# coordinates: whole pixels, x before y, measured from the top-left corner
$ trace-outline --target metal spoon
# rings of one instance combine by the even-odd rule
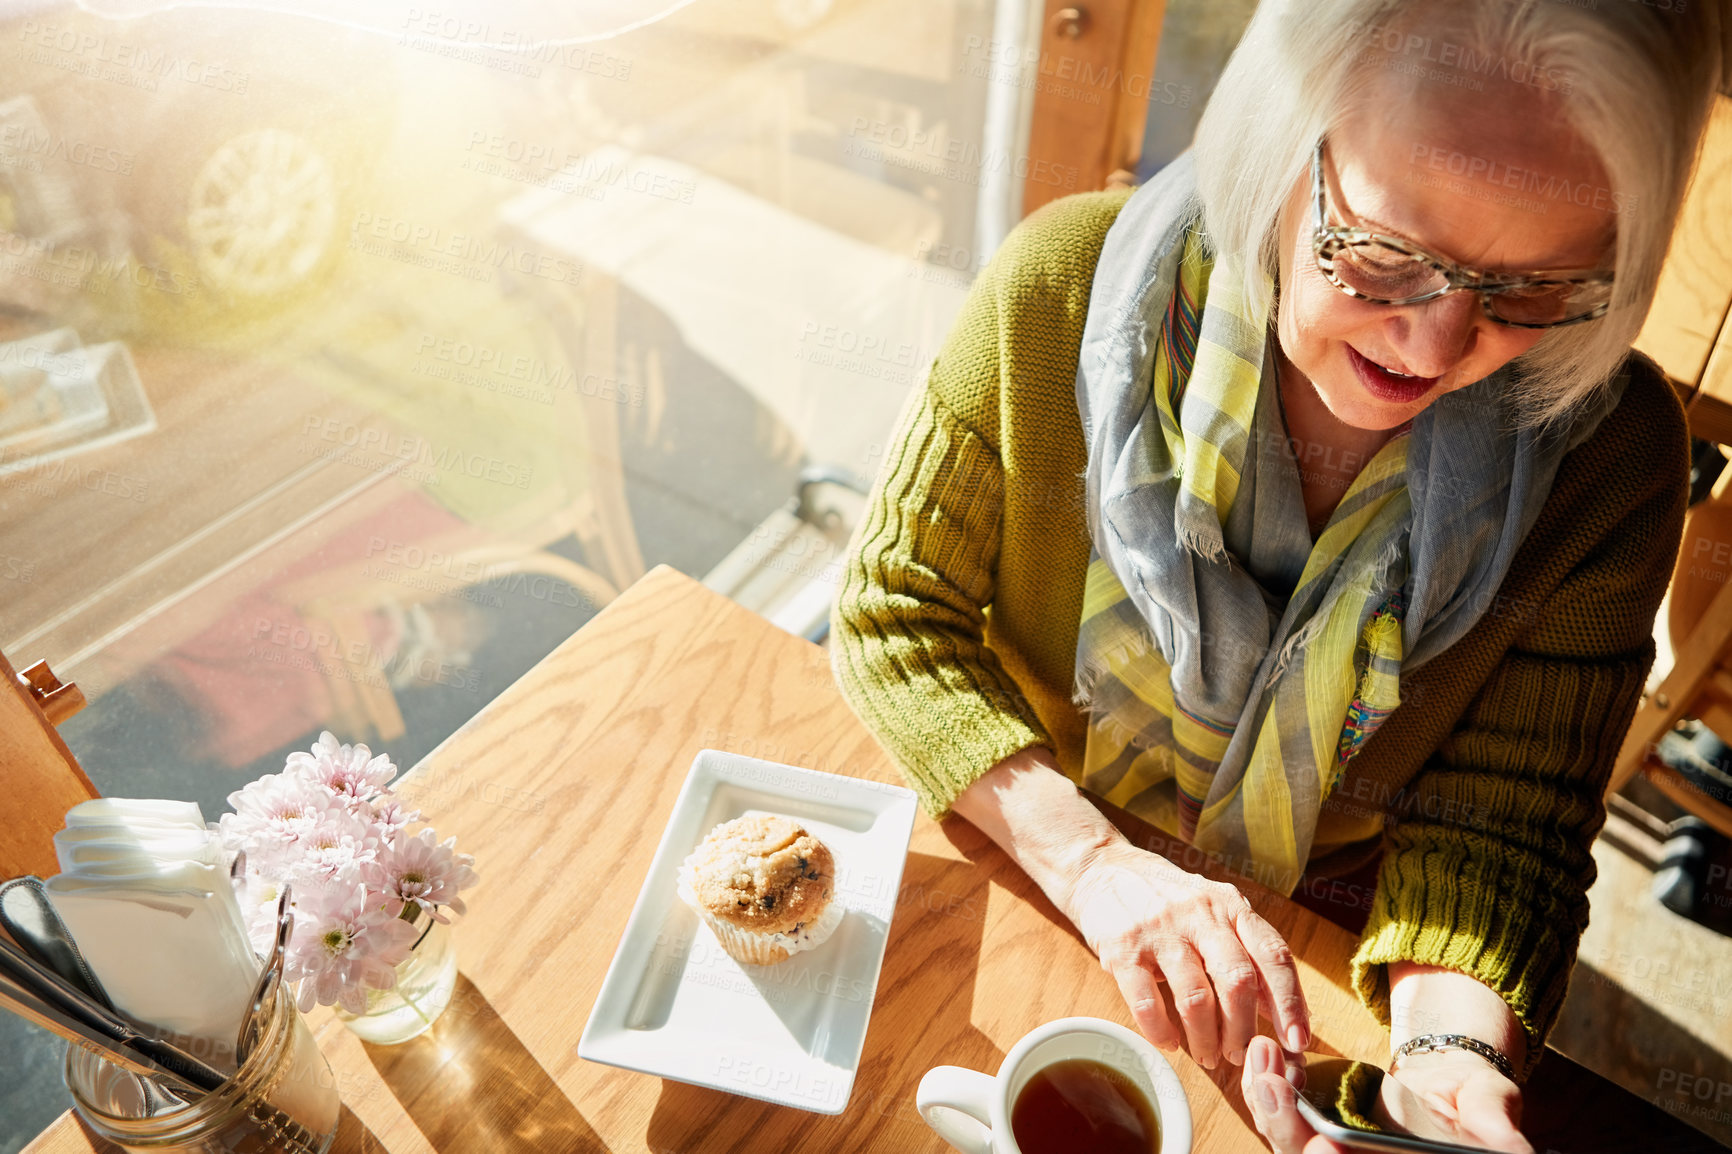
[[[262,1036],[264,1018],[275,1000],[283,973],[287,942],[292,931],[294,919],[291,909],[292,891],[290,884],[285,882],[280,893],[277,914],[277,927],[273,946],[254,989],[237,1036],[236,1047],[236,1068],[243,1064]]]

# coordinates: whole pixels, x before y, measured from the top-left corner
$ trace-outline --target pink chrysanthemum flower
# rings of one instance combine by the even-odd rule
[[[390,989],[396,982],[395,967],[406,958],[419,932],[388,909],[361,884],[350,890],[330,889],[294,899],[295,923],[285,963],[284,982],[300,982],[298,1006],[305,1013],[316,1004],[341,1004],[345,1010],[357,1014],[366,1013],[368,989]]]
[[[333,805],[326,813],[322,822],[301,837],[297,844],[298,857],[287,869],[288,878],[299,892],[332,884],[342,888],[361,880],[362,872],[375,861],[384,847],[384,839],[376,825],[357,814]]]
[[[237,900],[242,913],[250,944],[255,954],[262,957],[269,956],[275,940],[278,903],[282,889],[282,881],[268,878],[249,867],[244,877],[237,882]]]
[[[403,833],[409,824],[421,820],[421,811],[408,806],[393,794],[388,793],[372,804],[372,820],[378,832],[382,842],[389,843]]]
[[[439,843],[433,830],[426,829],[412,837],[400,836],[391,843],[368,870],[369,883],[375,888],[401,900],[418,906],[439,922],[450,923],[438,907],[448,906],[459,915],[467,912],[458,892],[479,882],[472,855],[454,853],[455,836]]]
[[[323,731],[310,752],[293,752],[287,758],[285,770],[323,786],[353,809],[359,803],[371,802],[385,791],[385,786],[396,774],[397,768],[385,754],[373,756],[367,745],[358,743],[354,745],[340,743],[330,731]]]
[[[300,852],[305,840],[324,825],[331,813],[341,811],[329,793],[293,774],[267,774],[227,797],[234,812],[221,815],[218,826],[226,849],[247,851],[249,869],[280,880],[283,870]]]

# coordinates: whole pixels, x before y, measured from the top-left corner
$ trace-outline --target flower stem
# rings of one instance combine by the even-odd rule
[[[421,1008],[415,999],[404,989],[399,985],[398,991],[399,995],[404,1001],[429,1028],[432,1024],[432,1020]]]

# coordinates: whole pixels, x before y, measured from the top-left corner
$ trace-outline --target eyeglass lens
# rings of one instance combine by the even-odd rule
[[[1447,274],[1413,255],[1374,241],[1346,244],[1333,258],[1334,273],[1346,287],[1365,298],[1384,301],[1403,301],[1441,293],[1451,285]],[[1607,285],[1567,284],[1537,284],[1485,295],[1486,303],[1493,316],[1520,324],[1544,325],[1585,316],[1610,298],[1610,289]]]

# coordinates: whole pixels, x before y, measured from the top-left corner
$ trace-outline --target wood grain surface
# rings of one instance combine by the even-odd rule
[[[664,566],[653,570],[426,759],[402,787],[439,830],[476,855],[482,880],[455,932],[461,975],[452,1006],[428,1034],[395,1048],[363,1044],[323,1010],[310,1019],[345,1099],[337,1151],[584,1152],[944,1151],[948,1148],[922,1124],[912,1102],[923,1072],[942,1063],[994,1071],[1018,1037],[1051,1018],[1088,1014],[1131,1025],[1115,986],[1061,916],[999,850],[962,820],[916,822],[857,1081],[845,1113],[828,1117],[579,1060],[576,1045],[687,770],[699,749],[716,748],[839,774],[896,782],[897,773],[834,688],[826,654]],[[1387,1055],[1387,1035],[1345,990],[1353,935],[1282,898],[1246,887],[1298,956],[1320,1049],[1375,1061]],[[1211,1074],[1174,1055],[1195,1119],[1197,1154],[1239,1154],[1264,1148],[1247,1121],[1232,1067]],[[1675,1149],[1693,1149],[1684,1128],[1602,1081],[1598,1104]],[[29,1148],[33,1154],[97,1149],[73,1119],[64,1117]],[[1543,1066],[1580,1111],[1582,1083],[1551,1053]],[[1595,1145],[1553,1146],[1577,1154]]]
[[[0,652],[0,765],[3,769],[7,797],[6,818],[0,822],[0,879],[29,874],[48,876],[59,871],[52,843],[53,834],[63,827],[65,811],[98,793],[5,654]]]

